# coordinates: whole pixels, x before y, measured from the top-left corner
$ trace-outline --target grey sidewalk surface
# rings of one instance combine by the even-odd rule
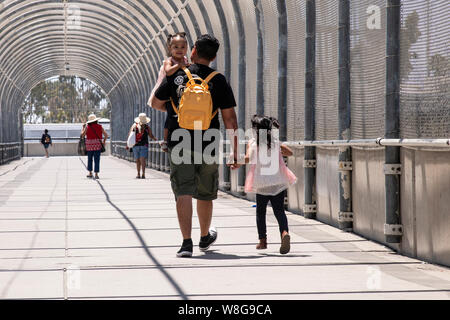
[[[325,224],[288,213],[292,245],[290,254],[279,255],[280,238],[276,221],[270,208],[268,210],[268,250],[256,251],[257,236],[254,203],[222,193],[214,204],[213,225],[218,229],[218,240],[208,253],[198,251],[199,231],[197,218],[194,213],[193,226],[194,254],[192,258],[177,258],[176,254],[182,241],[168,175],[148,169],[146,180],[136,180],[135,165],[112,157],[102,157],[100,180],[86,179],[85,158],[73,157],[25,158],[0,167],[0,299],[191,299],[222,300],[241,299],[259,300],[276,299],[450,299],[450,270],[396,254],[390,249],[351,233],[346,233]]]

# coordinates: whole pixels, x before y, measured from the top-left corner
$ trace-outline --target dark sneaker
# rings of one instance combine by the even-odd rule
[[[182,245],[180,249],[177,253],[177,257],[191,257],[193,253],[193,243],[191,239],[187,240],[184,240]]]
[[[214,229],[210,229],[208,236],[204,237],[202,237],[199,243],[199,250],[203,252],[207,251],[210,247],[212,245],[216,242],[217,238],[217,231]]]

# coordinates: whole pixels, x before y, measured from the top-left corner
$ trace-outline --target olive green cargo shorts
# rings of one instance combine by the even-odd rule
[[[194,164],[194,155],[191,151],[189,154],[191,162],[178,164],[179,160],[174,163],[172,155],[172,148],[169,148],[170,175],[171,184],[173,192],[176,198],[188,195],[198,200],[211,201],[217,199],[218,188],[219,184],[219,164],[207,164],[202,161],[202,164]]]

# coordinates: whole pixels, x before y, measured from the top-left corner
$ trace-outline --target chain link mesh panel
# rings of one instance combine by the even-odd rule
[[[450,1],[442,0],[429,1],[409,0],[402,3],[401,27],[401,44],[400,71],[401,75],[400,96],[400,133],[402,138],[448,138],[450,134],[450,118],[449,95],[450,89],[449,72],[450,20]]]
[[[246,38],[246,57],[247,55],[246,64],[246,78],[247,80],[245,85],[246,91],[246,128],[251,128],[251,118],[256,112],[257,107],[256,105],[256,101],[257,69],[257,32],[255,12],[255,8],[253,0],[240,1],[240,6],[243,18]]]
[[[384,136],[385,83],[386,79],[385,63],[386,47],[386,0],[362,0],[360,1],[351,1],[350,6],[350,24],[351,94],[351,110],[352,138],[356,139],[375,138]]]
[[[222,1],[222,5],[225,16],[228,23],[228,29],[230,37],[231,68],[231,75],[230,79],[228,79],[232,88],[237,102],[238,102],[238,96],[239,90],[245,90],[245,86],[239,84],[239,44],[238,29],[235,16],[233,7],[231,1]],[[238,111],[236,108],[236,114]],[[239,106],[236,107],[239,108]]]
[[[175,7],[175,5],[172,0],[172,2],[167,1],[169,5],[166,5],[165,8],[170,16],[172,17],[170,18],[174,17],[179,9],[172,7],[172,3]],[[181,22],[179,18],[177,18],[173,20],[172,25],[176,28],[177,32],[185,31],[184,30],[184,29]]]
[[[180,19],[182,17],[185,21],[187,28],[188,29],[182,30],[187,33],[188,33],[191,38],[192,42],[192,46],[194,45],[196,40],[198,37],[196,31],[196,30],[190,16],[187,11],[185,7],[184,10],[183,8],[180,15]]]
[[[225,46],[222,27],[220,21],[217,9],[213,1],[207,1],[203,3],[208,13],[211,23],[213,29],[213,33],[220,43],[220,47],[217,56],[216,60],[217,64],[217,70],[222,73],[226,72],[225,71],[224,55],[225,53]]]
[[[70,31],[69,57],[83,53],[77,46],[82,41],[74,35],[102,35],[100,25],[105,22],[105,39],[120,49],[115,59],[107,60],[100,55],[96,64],[87,64],[93,55],[87,55],[72,64],[75,73],[86,63],[89,74],[102,73],[99,77],[107,91],[116,85],[111,95],[116,111],[122,108],[135,112],[148,110],[143,105],[156,78],[158,69],[165,55],[165,38],[168,33],[185,30],[194,42],[198,33],[206,33],[208,23],[223,46],[223,30],[214,1],[184,0],[151,1],[143,0],[136,1],[125,0],[121,1],[105,1],[104,4],[79,2],[82,31]],[[401,79],[400,106],[401,136],[405,138],[431,138],[448,137],[450,133],[450,109],[448,105],[448,92],[449,2],[444,0],[427,1],[405,0],[402,4],[401,39]],[[386,0],[362,0],[350,2],[352,138],[372,138],[384,135],[386,24]],[[316,0],[317,17],[316,36],[316,139],[335,139],[338,135],[338,0]],[[286,1],[288,24],[288,63],[287,124],[288,140],[304,140],[305,32],[305,1]],[[237,98],[241,89],[246,91],[246,126],[250,127],[250,117],[257,111],[257,30],[254,0],[239,0],[239,5],[244,21],[247,57],[245,62],[247,79],[245,84],[239,83],[239,36],[235,13],[231,1],[222,1],[230,37],[231,75],[229,79]],[[261,0],[261,22],[264,51],[264,99],[265,113],[274,116],[278,115],[279,38],[277,0]],[[2,11],[13,17],[20,15],[22,9],[30,9],[29,18],[37,19],[41,12],[49,9],[49,4],[58,5],[57,9],[50,9],[54,18],[63,11],[63,5],[56,1],[26,1],[5,6]],[[12,59],[1,62],[3,67],[8,67],[8,74],[24,91],[40,74],[47,75],[62,67],[63,60],[55,55],[53,63],[56,67],[46,71],[30,66],[32,81],[13,71]],[[17,106],[10,106],[17,101],[15,90],[2,90],[2,125],[14,119]],[[154,32],[165,26],[181,9],[181,13],[153,43],[146,52],[146,47]],[[217,59],[217,69],[225,74],[225,50],[222,46]],[[62,17],[56,20],[52,37],[61,36]],[[205,21],[202,6],[207,10],[209,22]],[[2,129],[4,139],[10,134],[8,129]],[[10,87],[11,83],[3,78],[3,86]],[[107,62],[121,60],[109,68]],[[117,119],[134,117],[125,113]],[[8,27],[1,32],[8,31],[8,37],[12,36]],[[26,30],[32,26],[24,26],[19,30]]]
[[[201,34],[203,34],[207,33],[207,29],[204,21],[204,17],[203,13],[200,10],[196,1],[190,1],[190,7],[196,19],[197,25]]]
[[[339,23],[338,2],[333,0],[321,1],[316,2],[316,97],[316,112],[315,116],[316,122],[316,140],[338,139],[339,133],[338,106],[338,94],[339,84],[338,73],[339,69],[338,51]]]
[[[261,1],[264,20],[264,29],[263,33],[264,43],[264,87],[265,109],[265,115],[276,117],[278,117],[278,14],[277,5],[275,0],[264,0]]]
[[[193,28],[189,27],[187,21],[185,20],[189,20],[189,18],[186,13],[186,9],[182,8],[183,4],[188,0],[167,0],[168,3],[174,12],[174,14],[176,14],[180,11],[181,13],[175,20],[180,31],[181,32],[182,31],[187,33],[187,38],[189,45],[189,47],[192,47],[194,42],[196,38],[195,32],[194,32]]]
[[[288,62],[287,117],[287,139],[291,141],[304,139],[304,103],[305,81],[305,49],[306,27],[306,7],[304,1],[286,1],[287,8],[288,28]]]

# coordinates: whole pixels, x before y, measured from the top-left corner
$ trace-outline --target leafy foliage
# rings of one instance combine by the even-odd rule
[[[40,83],[32,89],[31,93],[26,99],[23,106],[23,115],[24,123],[76,123],[85,122],[89,113],[95,113],[98,117],[105,118],[110,118],[111,108],[110,103],[106,101],[106,96],[102,89],[87,79],[73,76],[68,77],[64,76],[59,76],[61,77],[48,79]]]

